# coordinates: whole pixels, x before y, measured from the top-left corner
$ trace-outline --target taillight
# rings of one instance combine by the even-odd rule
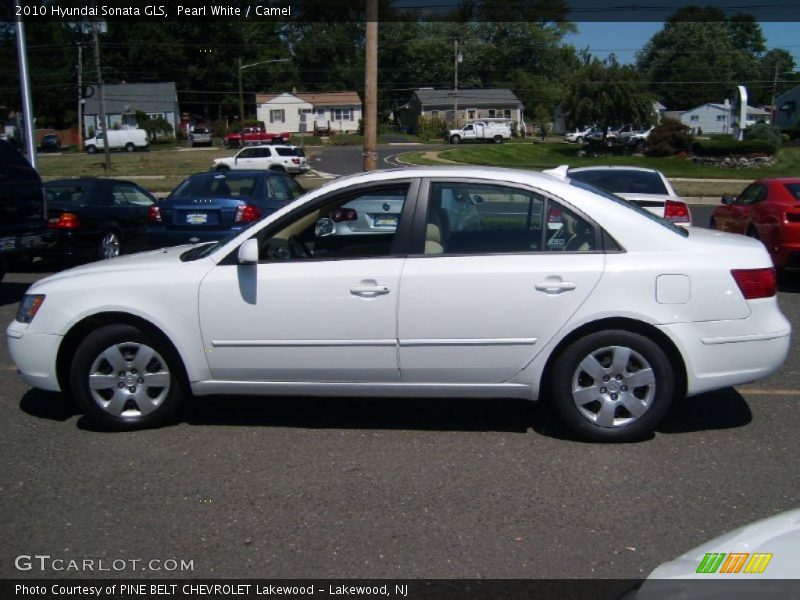
[[[300,160],[299,158],[293,158],[292,161],[293,164],[295,164],[299,165],[301,161]]]
[[[49,219],[48,224],[48,228],[65,229],[75,229],[81,226],[78,216],[73,213],[67,212],[59,214],[59,217]]]
[[[688,206],[685,202],[666,199],[664,210],[664,218],[674,223],[690,223],[691,221],[690,214]]]
[[[357,213],[354,209],[350,208],[340,208],[335,209],[331,215],[331,219],[335,222],[352,221],[356,221],[358,218]]]
[[[753,269],[737,269],[730,271],[745,299],[750,300],[775,296],[776,292],[776,271],[774,267],[769,268]]]
[[[799,223],[800,221],[800,213],[785,213],[785,220],[790,223]]]
[[[151,224],[157,224],[162,223],[162,218],[161,214],[160,207],[155,205],[151,205],[148,210],[148,219]]]
[[[238,206],[234,222],[237,223],[242,223],[258,221],[261,217],[258,207],[250,204],[246,204]]]

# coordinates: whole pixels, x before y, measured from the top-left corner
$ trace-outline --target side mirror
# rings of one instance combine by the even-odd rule
[[[733,205],[736,199],[732,196],[723,196],[721,199],[722,204],[725,205]]]
[[[239,247],[238,254],[238,262],[243,265],[250,264],[257,264],[259,259],[259,247],[258,240],[250,238]]]
[[[315,236],[318,238],[329,236],[333,234],[335,229],[335,222],[330,218],[322,218],[317,221],[315,228]]]

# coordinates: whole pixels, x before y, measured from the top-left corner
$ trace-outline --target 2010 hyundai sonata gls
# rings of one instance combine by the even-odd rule
[[[155,426],[169,418],[185,396],[211,394],[547,398],[573,431],[587,439],[613,441],[640,438],[654,431],[673,398],[764,378],[779,368],[788,352],[790,326],[777,306],[775,276],[769,255],[759,242],[742,236],[675,226],[616,197],[581,183],[540,173],[490,169],[418,168],[357,175],[336,181],[306,195],[230,239],[211,244],[169,248],[83,266],[43,279],[31,287],[7,333],[11,353],[25,382],[41,389],[70,392],[93,421],[116,430]],[[334,220],[358,208],[360,198],[384,197],[398,215],[396,226],[368,235],[347,235]]]

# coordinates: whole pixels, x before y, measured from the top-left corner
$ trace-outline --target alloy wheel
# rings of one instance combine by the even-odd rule
[[[114,232],[107,232],[101,241],[100,248],[100,253],[102,258],[113,258],[120,255],[120,243],[119,238]]]

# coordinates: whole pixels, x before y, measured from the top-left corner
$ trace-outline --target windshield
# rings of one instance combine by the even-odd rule
[[[55,186],[47,185],[45,188],[48,206],[77,206],[82,204],[87,192],[88,187],[81,185],[61,185]]]
[[[569,171],[569,177],[586,183],[602,189],[612,194],[647,194],[670,195],[661,177],[658,173],[648,171],[613,169],[594,169],[582,171]]]
[[[220,173],[210,173],[193,176],[183,182],[170,194],[169,198],[186,198],[220,196],[225,197],[252,197],[258,182],[257,176],[250,174],[230,173],[226,174]]]
[[[643,208],[616,195],[609,193],[604,190],[579,180],[571,179],[568,182],[575,187],[589,191],[611,200],[620,205],[624,206],[682,236],[683,237],[688,237],[688,231],[684,228],[676,225],[671,222],[659,217]]]

